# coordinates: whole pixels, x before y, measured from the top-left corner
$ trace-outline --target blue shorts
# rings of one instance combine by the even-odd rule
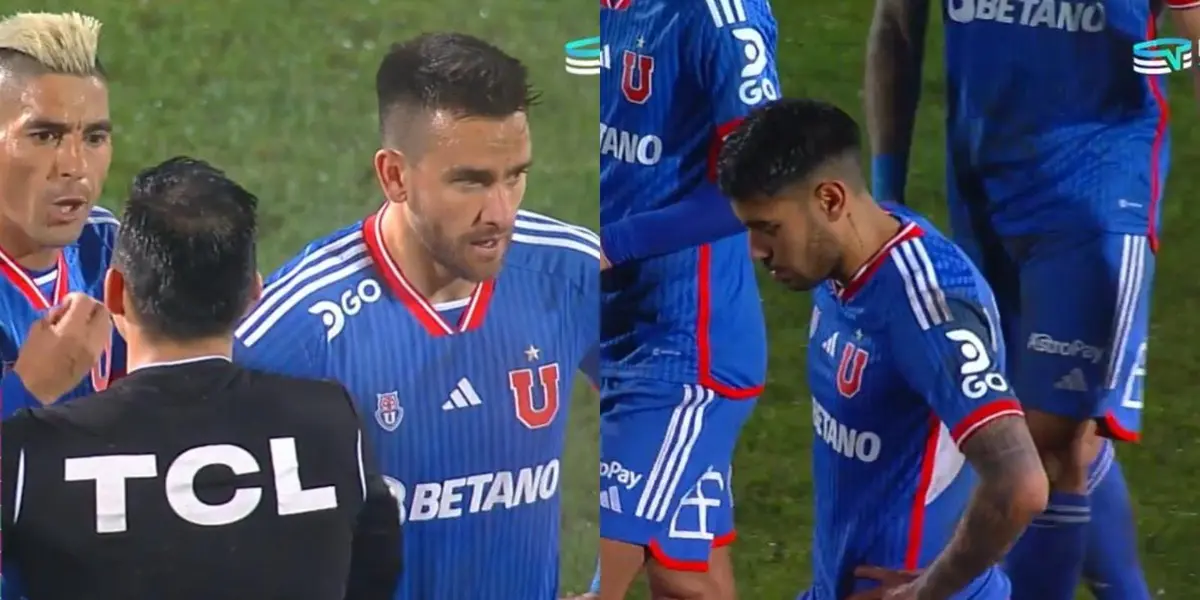
[[[996,294],[1009,354],[1010,380],[1023,405],[1040,411],[1079,420],[1096,419],[1102,435],[1122,441],[1139,441],[1141,428],[1151,293],[1156,258],[1146,235],[1094,232],[1052,233],[1001,239],[956,228],[956,240],[976,259]]]
[[[735,537],[730,467],[737,437],[757,401],[725,399],[704,386],[637,381],[616,383],[605,381],[601,387],[600,466],[600,537],[646,547],[656,560],[670,569],[706,572],[712,548],[731,543]],[[662,398],[667,394],[680,399],[675,405],[663,405]],[[618,405],[620,410],[603,410]]]

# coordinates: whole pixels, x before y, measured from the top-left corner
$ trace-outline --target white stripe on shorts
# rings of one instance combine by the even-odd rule
[[[1136,323],[1137,316],[1145,274],[1148,241],[1146,236],[1127,234],[1122,236],[1122,249],[1116,302],[1106,379],[1106,389],[1116,389],[1122,372],[1121,366],[1128,342]]]
[[[702,431],[707,408],[715,400],[715,392],[699,385],[685,385],[683,400],[673,411],[667,430],[635,511],[637,517],[657,521],[664,520],[671,505],[671,501],[687,468],[693,450]]]

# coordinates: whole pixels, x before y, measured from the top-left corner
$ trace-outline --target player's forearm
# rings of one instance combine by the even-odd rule
[[[865,95],[867,123],[873,154],[878,157],[872,175],[878,187],[890,188],[873,190],[885,196],[902,192],[920,95],[925,33],[928,16],[928,0],[878,0],[868,38]]]
[[[728,201],[713,184],[704,183],[675,203],[657,210],[636,214],[616,222],[603,224],[601,228],[601,242],[605,256],[614,265],[671,253],[716,241],[745,230],[744,225],[736,218]]]
[[[921,577],[919,599],[940,600],[949,598],[1002,559],[1004,555],[1033,519],[1045,509],[1049,490],[1048,480],[1023,416],[1000,417],[966,440],[962,450],[980,478],[980,483],[949,545]]]

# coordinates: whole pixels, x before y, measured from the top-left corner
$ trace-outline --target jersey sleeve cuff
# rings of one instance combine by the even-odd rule
[[[1004,398],[995,400],[977,408],[960,421],[957,425],[951,428],[950,435],[955,442],[960,448],[975,433],[993,421],[1007,416],[1025,416],[1019,401],[1013,398]]]
[[[1167,3],[1168,7],[1175,10],[1182,10],[1200,7],[1200,0],[1168,0]]]

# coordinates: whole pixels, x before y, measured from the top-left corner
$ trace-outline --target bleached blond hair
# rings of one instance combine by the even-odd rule
[[[98,19],[77,12],[65,13],[19,13],[0,21],[0,50],[10,50],[26,55],[52,73],[81,76],[96,75],[100,70],[98,55],[99,36],[102,24]]]

